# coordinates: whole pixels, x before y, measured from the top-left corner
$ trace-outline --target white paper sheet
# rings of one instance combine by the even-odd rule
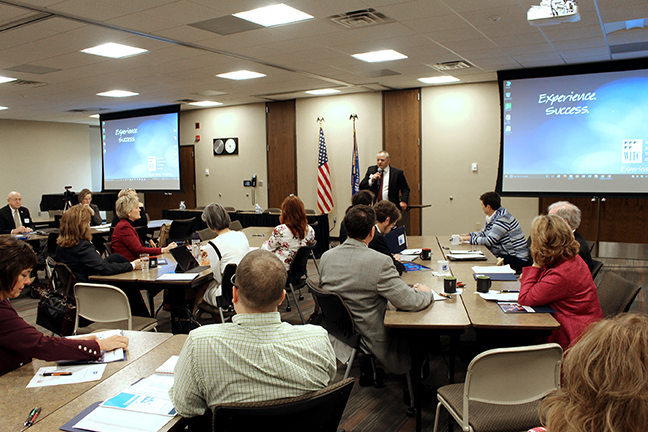
[[[404,249],[404,250],[400,252],[400,254],[405,255],[420,255],[422,251],[422,249],[418,248],[420,249]]]
[[[503,266],[473,266],[472,268],[473,272],[477,274],[500,273],[504,274],[505,273],[515,274],[515,272],[508,264]]]
[[[171,418],[167,416],[120,410],[99,406],[73,427],[98,432],[156,432],[164,426]]]
[[[449,253],[454,255],[461,254],[479,254],[483,256],[483,252],[480,250],[450,250],[450,252]]]
[[[168,399],[169,397],[168,393],[173,384],[174,380],[173,375],[163,375],[155,374],[143,379],[132,385],[129,389],[140,394],[144,394],[157,397],[163,397]]]
[[[198,276],[198,273],[167,273],[160,276],[155,280],[168,281],[190,281],[194,279]]]
[[[90,364],[88,365],[69,365],[49,366],[40,368],[36,374],[28,384],[27,388],[41,387],[59,385],[96,381],[101,379],[107,364]],[[43,372],[72,372],[71,376],[54,376],[44,377]]]
[[[410,255],[400,254],[400,261],[403,262],[411,262],[420,257],[418,256],[420,255]]]
[[[491,290],[487,293],[478,293],[483,299],[492,301],[513,302],[518,302],[518,293],[503,293],[496,291]]]

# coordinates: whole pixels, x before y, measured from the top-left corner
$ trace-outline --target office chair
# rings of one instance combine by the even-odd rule
[[[191,238],[194,231],[195,217],[190,219],[178,220],[173,220],[170,226],[168,240],[168,242],[181,241],[187,240]]]
[[[286,288],[290,288],[290,291],[297,307],[302,324],[305,324],[305,320],[298,302],[304,298],[301,294],[301,289],[305,284],[307,277],[307,263],[314,246],[302,246],[296,252],[291,263],[286,283]],[[291,312],[290,299],[287,295],[286,299],[287,303],[286,311]],[[300,295],[298,299],[295,293],[295,285],[300,291]]]
[[[209,228],[207,228],[197,231],[197,233],[201,241],[201,242],[213,239],[217,237],[217,233],[213,231]]]
[[[597,286],[597,294],[604,317],[610,317],[624,312],[628,312],[635,298],[641,289],[641,287],[611,272],[606,272]]]
[[[452,430],[453,417],[465,432],[517,432],[541,425],[538,412],[538,407],[542,398],[560,387],[560,370],[563,351],[559,344],[551,343],[531,346],[494,349],[481,353],[470,362],[466,375],[465,383],[447,385],[438,389],[438,403],[433,431],[437,432],[441,406],[446,408],[451,416],[449,420],[449,430]]]
[[[233,220],[235,221],[231,221],[229,228],[233,231],[241,231],[243,228],[241,222],[238,220]]]
[[[592,279],[596,278],[604,264],[603,263],[603,262],[596,260],[592,260],[592,261],[594,265],[591,271]]]
[[[259,402],[235,403],[225,404],[214,407],[213,414],[213,431],[224,432],[255,432],[259,431],[272,432],[301,432],[305,430],[312,432],[336,432],[353,386],[355,381],[350,378],[328,386],[321,390],[297,397]]]
[[[74,333],[79,331],[79,317],[84,318],[94,322],[82,330],[88,333],[101,329],[120,329],[144,331],[155,330],[158,324],[155,318],[132,316],[129,302],[125,293],[120,289],[110,285],[101,284],[77,283],[74,287],[74,295],[76,300],[77,314]]]
[[[204,301],[200,302],[198,306],[199,311],[210,313],[213,317],[217,313],[220,315],[221,323],[225,322],[226,316],[230,319],[235,314],[232,301],[232,291],[233,285],[231,281],[236,272],[237,264],[231,263],[226,265],[223,275],[221,285],[221,296],[217,297],[217,308]],[[199,315],[195,318],[198,319]]]
[[[267,209],[263,210],[263,213],[276,214],[281,214],[281,209],[279,208],[265,208]]]

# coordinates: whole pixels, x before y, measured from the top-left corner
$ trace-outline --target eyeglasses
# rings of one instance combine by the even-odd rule
[[[230,280],[232,285],[234,286],[236,285],[235,282],[235,278],[236,274],[232,275],[232,276]]]

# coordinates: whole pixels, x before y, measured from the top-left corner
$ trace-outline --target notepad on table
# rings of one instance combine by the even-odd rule
[[[170,375],[174,375],[174,370],[179,357],[180,356],[174,355],[169,358],[166,362],[156,369],[156,374]]]

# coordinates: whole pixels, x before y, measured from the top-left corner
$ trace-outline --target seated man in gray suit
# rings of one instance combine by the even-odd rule
[[[344,221],[349,238],[341,245],[327,252],[322,256],[320,265],[322,289],[338,293],[344,300],[352,315],[364,346],[393,374],[406,374],[412,366],[406,341],[394,338],[384,324],[384,315],[388,301],[401,310],[416,311],[426,308],[433,300],[431,289],[423,285],[415,285],[412,289],[401,279],[390,257],[367,247],[374,237],[376,218],[374,210],[367,205],[356,205],[347,212]],[[373,378],[369,382],[365,377],[372,372],[361,365],[361,378],[360,385],[374,385]]]

